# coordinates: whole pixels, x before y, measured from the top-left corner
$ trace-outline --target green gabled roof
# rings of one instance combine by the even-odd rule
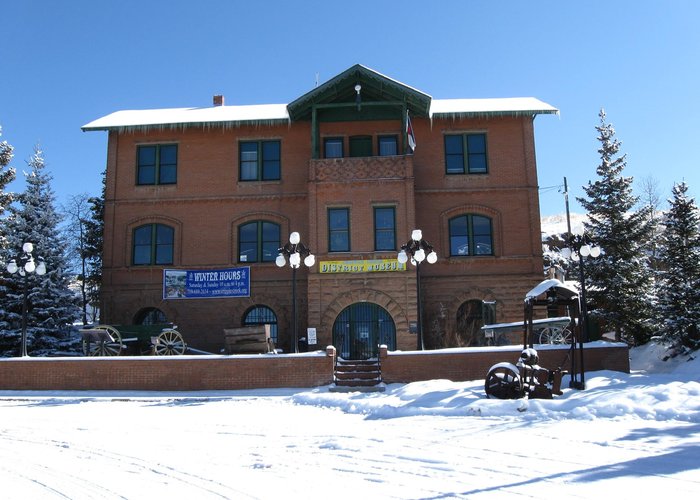
[[[310,119],[313,106],[325,104],[344,103],[351,103],[355,102],[357,94],[355,90],[356,83],[361,85],[361,101],[366,102],[402,102],[413,116],[428,117],[432,98],[427,94],[384,75],[362,65],[357,64],[324,83],[288,104],[287,108],[291,121]]]

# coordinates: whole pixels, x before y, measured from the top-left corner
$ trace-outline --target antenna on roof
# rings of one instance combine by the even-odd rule
[[[320,73],[316,72],[315,77],[315,87],[318,87],[319,83],[319,74]]]

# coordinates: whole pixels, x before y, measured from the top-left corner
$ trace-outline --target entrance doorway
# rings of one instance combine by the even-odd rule
[[[384,344],[391,350],[396,350],[396,331],[394,321],[386,310],[377,304],[361,302],[350,305],[344,309],[337,317],[333,326],[333,344],[341,358],[356,360],[373,358],[378,356],[378,346]]]

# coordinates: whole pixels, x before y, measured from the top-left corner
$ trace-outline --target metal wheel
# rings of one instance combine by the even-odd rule
[[[87,341],[83,341],[83,354],[91,356],[119,356],[124,348],[121,335],[117,329],[108,325],[98,325],[91,328],[95,330],[105,330],[109,337],[109,339],[102,341],[88,343]]]
[[[499,399],[517,399],[523,397],[524,393],[518,368],[514,365],[510,363],[499,363],[491,367],[485,379],[485,391],[488,398],[493,397]]]
[[[572,335],[571,331],[567,328],[545,328],[540,332],[539,339],[539,344],[570,344],[572,339]]]
[[[164,356],[173,355],[181,355],[185,353],[186,349],[186,344],[181,334],[176,329],[165,329],[154,339],[153,352],[156,355]]]

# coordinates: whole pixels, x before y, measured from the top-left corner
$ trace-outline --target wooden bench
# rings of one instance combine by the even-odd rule
[[[225,351],[226,354],[245,354],[266,353],[275,352],[274,344],[270,336],[270,324],[258,325],[235,328],[230,328],[224,329]]]

